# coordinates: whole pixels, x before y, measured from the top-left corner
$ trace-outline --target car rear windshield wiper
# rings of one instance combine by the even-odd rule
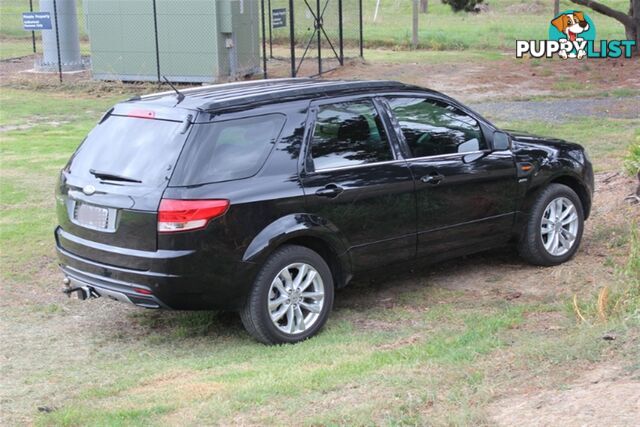
[[[90,173],[96,177],[102,180],[113,181],[119,181],[137,183],[142,183],[142,181],[136,179],[118,175],[111,173],[99,171],[90,168]]]

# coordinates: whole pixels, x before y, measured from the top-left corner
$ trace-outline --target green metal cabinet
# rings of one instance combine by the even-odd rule
[[[85,21],[91,45],[91,66],[94,78],[99,80],[154,81],[158,80],[158,61],[161,74],[175,82],[213,82],[229,80],[260,72],[259,19],[260,15],[259,2],[254,0],[156,0],[158,56],[156,46],[153,0],[84,0]]]

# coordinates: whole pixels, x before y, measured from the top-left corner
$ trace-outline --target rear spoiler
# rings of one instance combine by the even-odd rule
[[[166,120],[170,121],[183,122],[187,120],[192,121],[195,111],[177,107],[168,107],[161,105],[151,103],[135,102],[126,102],[117,104],[104,114],[99,123],[104,122],[110,115],[126,117],[132,117],[144,119]]]

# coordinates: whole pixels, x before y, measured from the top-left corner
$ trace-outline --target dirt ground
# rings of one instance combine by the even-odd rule
[[[502,426],[522,425],[524,419],[529,426],[561,426],[572,427],[596,425],[623,426],[637,426],[640,419],[640,378],[631,376],[620,366],[596,365],[588,367],[584,375],[574,381],[565,390],[542,390],[505,398],[492,404],[490,410],[493,414],[493,421]]]
[[[443,63],[410,63],[406,64],[352,61],[349,66],[326,74],[326,78],[350,78],[398,80],[434,89],[470,103],[488,100],[496,101],[502,99],[526,99],[538,96],[566,96],[566,85],[576,95],[587,92],[605,92],[617,89],[640,90],[640,58],[629,60],[605,60],[580,62],[576,61],[570,62],[558,60],[538,61],[512,58],[507,56],[504,60]]]
[[[347,61],[346,66],[323,74],[322,78],[333,79],[382,79],[397,80],[438,90],[468,103],[491,101],[527,99],[534,97],[566,97],[567,91],[574,96],[607,93],[617,90],[640,91],[640,58],[630,59],[608,59],[577,61],[516,59],[505,53],[505,58],[498,60],[477,60],[446,62],[435,61],[431,63],[427,60],[419,63],[403,63],[379,61],[371,62],[355,58]],[[0,76],[5,84],[14,85],[57,82],[58,76],[54,73],[36,73],[32,71],[34,58],[29,56],[0,62]],[[65,84],[79,83],[90,79],[90,71],[63,74]],[[270,77],[287,77],[290,72],[290,66],[280,63],[271,67]],[[312,61],[307,61],[299,76],[317,72]],[[640,107],[636,113],[640,115]]]
[[[575,293],[586,298],[602,284],[612,283],[615,276],[614,268],[602,263],[607,256],[622,262],[625,252],[612,248],[610,230],[623,230],[631,216],[640,220],[640,210],[623,200],[635,187],[635,181],[621,174],[598,173],[592,218],[586,223],[585,238],[576,258],[554,269],[529,266],[509,250],[480,254],[450,261],[425,270],[392,277],[357,281],[337,294],[333,317],[334,321],[347,321],[360,331],[393,331],[397,326],[395,320],[381,319],[375,313],[399,306],[418,315],[453,301],[460,307],[477,307],[497,301],[513,304],[533,304],[558,300]],[[73,392],[62,380],[70,372],[64,367],[85,363],[97,353],[96,345],[108,354],[117,355],[119,342],[128,345],[153,333],[162,333],[151,319],[163,318],[162,323],[182,314],[178,312],[145,312],[114,302],[98,300],[85,302],[64,299],[59,292],[60,275],[49,259],[43,259],[41,271],[30,284],[20,289],[3,289],[0,305],[14,316],[11,320],[5,319],[13,328],[3,332],[1,359],[4,366],[0,401],[9,420],[19,424],[29,423],[38,406],[60,407],[65,405],[65,395]],[[533,372],[522,371],[507,348],[492,357],[492,368],[511,378],[495,394],[487,411],[492,423],[507,426],[519,425],[542,426],[572,425],[589,426],[633,426],[640,417],[640,378],[637,371],[625,371],[629,363],[614,355],[605,363],[584,365],[578,378],[567,378],[567,372],[559,372],[555,378],[539,377]],[[535,334],[558,335],[567,327],[565,315],[534,313],[521,327]],[[224,340],[226,335],[237,333],[241,327],[238,319],[230,314],[221,317],[221,325],[207,333],[207,340]],[[385,345],[380,351],[406,346],[429,337],[426,331]],[[40,383],[25,382],[23,372],[47,372]],[[261,411],[257,409],[229,422],[247,425]],[[353,394],[341,395],[340,399],[361,399],[367,391],[354,388]],[[53,300],[60,308],[59,314],[42,312]],[[197,387],[181,377],[179,387]],[[198,393],[216,393],[210,383]],[[423,410],[428,415],[431,408],[427,405]],[[456,292],[440,293],[439,289]]]

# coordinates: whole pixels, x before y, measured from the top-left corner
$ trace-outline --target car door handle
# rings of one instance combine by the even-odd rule
[[[323,188],[316,191],[315,195],[322,197],[334,198],[341,194],[344,190],[343,188],[334,184],[329,184]]]
[[[424,183],[432,185],[437,185],[441,183],[444,179],[445,177],[437,172],[433,172],[433,173],[423,176],[423,177],[419,179]]]

